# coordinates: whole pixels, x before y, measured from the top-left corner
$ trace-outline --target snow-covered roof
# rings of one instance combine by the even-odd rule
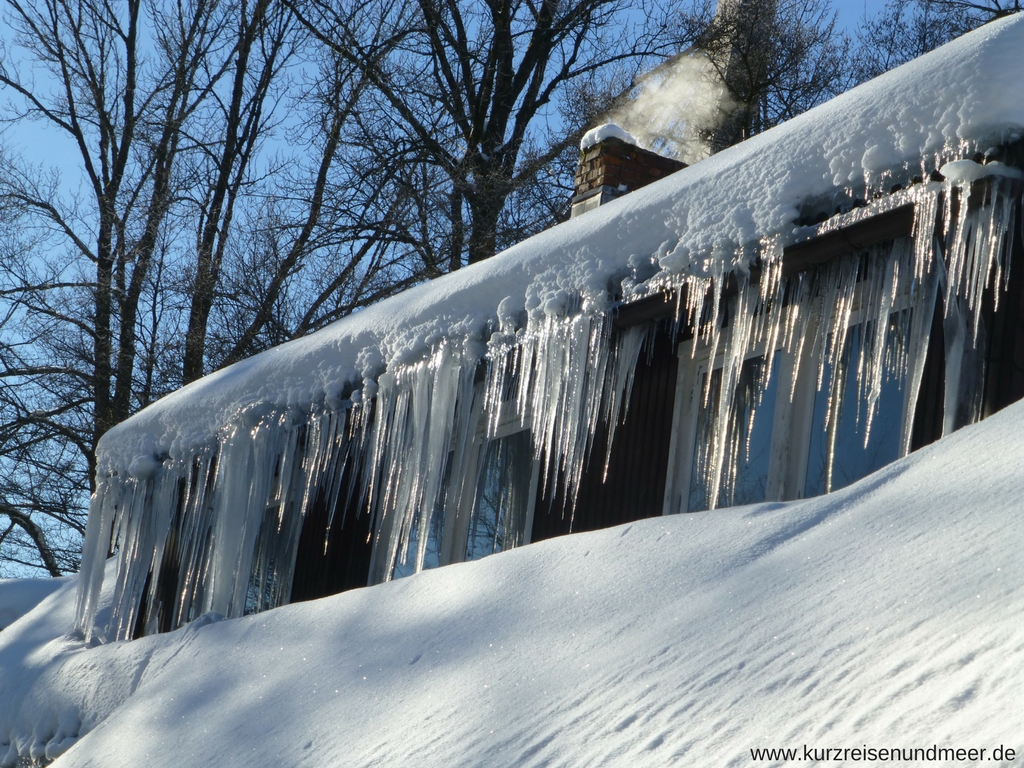
[[[481,356],[491,333],[525,310],[534,315],[563,315],[572,305],[591,312],[607,310],[616,283],[639,273],[652,284],[674,273],[719,274],[724,270],[745,270],[764,239],[793,243],[802,233],[797,221],[810,210],[831,210],[839,199],[867,195],[988,147],[1016,140],[1024,133],[1024,57],[1024,15],[998,20],[773,129],[625,197],[522,242],[492,259],[411,289],[338,322],[317,333],[270,350],[212,374],[168,396],[111,430],[101,442],[98,453],[100,472],[123,471],[155,455],[181,456],[203,443],[253,403],[267,402],[282,406],[299,405],[336,394],[384,371],[419,359],[443,338],[464,346],[471,355]]]

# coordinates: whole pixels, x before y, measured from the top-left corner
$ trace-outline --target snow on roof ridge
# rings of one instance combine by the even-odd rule
[[[262,402],[286,408],[333,396],[386,369],[420,360],[441,338],[456,341],[471,355],[482,356],[500,304],[506,317],[522,312],[557,314],[565,312],[567,294],[580,297],[583,311],[599,312],[609,308],[609,287],[624,278],[655,281],[673,273],[709,274],[746,269],[762,238],[792,242],[799,221],[812,208],[826,209],[910,178],[1024,134],[1024,100],[1020,93],[1024,64],[1024,15],[1000,19],[766,132],[614,202],[538,234],[487,261],[412,288],[335,323],[315,334],[289,342],[212,374],[169,395],[110,431],[97,449],[99,472],[123,472],[139,456],[182,455],[209,441],[243,409]]]

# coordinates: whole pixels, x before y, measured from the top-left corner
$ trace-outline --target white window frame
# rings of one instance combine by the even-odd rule
[[[490,442],[531,430],[530,421],[517,418],[509,418],[499,425],[490,436],[486,434],[485,425],[479,422],[477,431],[470,448],[466,476],[473,479],[464,485],[455,514],[446,516],[442,544],[439,548],[439,563],[443,565],[464,561],[469,533],[476,504],[477,488],[479,481],[480,466]],[[540,472],[540,460],[533,458],[528,493],[528,500],[520,546],[530,543],[536,504],[536,496]]]

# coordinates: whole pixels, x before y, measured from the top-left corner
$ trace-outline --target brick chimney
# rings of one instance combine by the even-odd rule
[[[571,202],[571,217],[576,217],[605,203],[686,167],[685,163],[656,154],[614,136],[610,136],[581,150],[581,157],[575,177],[575,194]]]

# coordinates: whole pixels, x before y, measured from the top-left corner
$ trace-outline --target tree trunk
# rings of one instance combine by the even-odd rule
[[[467,197],[472,215],[468,244],[468,260],[470,265],[494,256],[497,248],[497,234],[500,215],[507,198],[507,194],[503,194],[492,185],[482,186],[483,188]]]

